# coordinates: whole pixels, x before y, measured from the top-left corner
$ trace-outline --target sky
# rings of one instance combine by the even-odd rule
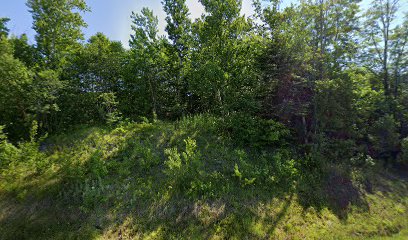
[[[162,8],[161,0],[86,0],[87,5],[90,7],[91,11],[83,14],[84,19],[88,26],[84,31],[85,37],[87,39],[98,32],[102,32],[112,40],[121,41],[127,47],[131,29],[131,21],[130,16],[132,11],[136,12],[140,12],[143,7],[149,7],[159,17],[159,26],[160,34],[165,34],[165,14]],[[29,36],[30,43],[34,43],[34,37],[35,33],[32,29],[32,18],[25,4],[26,0],[0,0],[0,17],[9,17],[11,20],[8,24],[11,34],[18,35],[25,33]],[[197,0],[187,0],[187,4],[190,10],[190,16],[192,19],[199,18],[203,12],[203,8]],[[243,0],[242,13],[248,16],[253,14],[252,0]],[[294,0],[286,0],[287,3]]]
[[[161,0],[86,0],[87,4],[91,8],[91,12],[83,14],[84,20],[89,26],[83,30],[86,39],[98,32],[102,32],[112,40],[121,41],[125,47],[127,47],[131,32],[131,21],[130,16],[132,11],[138,12],[144,7],[149,7],[159,17],[159,26],[160,34],[165,34],[165,15],[161,5]],[[9,17],[11,20],[8,24],[11,34],[19,35],[24,33],[28,35],[30,43],[34,44],[34,37],[35,33],[32,29],[32,18],[25,4],[26,0],[0,0],[0,17]],[[192,19],[199,18],[203,12],[203,8],[197,0],[187,0],[187,4],[190,10]],[[243,0],[242,13],[248,16],[253,14],[252,0]],[[295,0],[283,0],[283,5],[288,5]],[[408,0],[401,0],[403,2]],[[404,6],[407,7],[406,3]]]

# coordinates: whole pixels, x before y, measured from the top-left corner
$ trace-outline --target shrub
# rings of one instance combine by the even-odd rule
[[[284,144],[286,139],[290,133],[288,129],[284,125],[273,120],[267,120],[254,116],[249,115],[244,113],[240,113],[236,112],[226,117],[223,124],[221,124],[221,131],[224,131],[236,144],[244,146],[249,144],[253,146],[259,147],[266,146],[280,146]]]
[[[49,160],[43,152],[39,151],[39,147],[40,141],[44,139],[36,140],[38,126],[36,121],[34,121],[30,133],[30,141],[19,143],[17,147],[7,142],[5,135],[2,131],[3,127],[0,128],[0,171],[1,177],[5,179],[3,189],[11,191],[17,190],[21,187],[20,183],[29,176],[40,174],[44,172],[49,167]]]
[[[85,166],[85,170],[86,169],[90,172],[88,172],[93,178],[97,178],[106,176],[108,173],[108,167],[106,162],[104,158],[103,159],[103,154],[100,150],[96,150],[89,158],[87,162],[86,160]]]
[[[0,126],[0,170],[8,166],[13,159],[17,159],[19,154],[19,149],[17,148],[12,144],[7,141],[7,137],[5,133],[3,132],[4,126]]]
[[[256,178],[254,177],[250,178],[244,177],[242,172],[239,169],[238,165],[236,163],[234,166],[234,172],[233,176],[234,176],[239,179],[240,182],[242,186],[253,185],[255,182]]]
[[[118,104],[116,97],[114,93],[103,93],[98,97],[97,106],[100,118],[109,125],[112,125],[121,121],[122,119],[121,114],[117,108]]]
[[[184,139],[185,146],[185,150],[180,153],[177,148],[169,148],[164,150],[165,155],[167,156],[167,160],[165,162],[166,167],[165,172],[169,177],[173,178],[175,185],[181,188],[181,190],[187,190],[188,192],[192,192],[188,188],[200,186],[203,185],[199,182],[200,178],[203,174],[202,169],[201,154],[197,149],[197,145],[195,140],[190,138]],[[191,193],[194,194],[194,192]]]
[[[352,157],[350,160],[351,164],[354,166],[361,167],[365,169],[375,166],[375,163],[373,158],[369,155],[367,155],[363,153],[358,153],[357,155]]]
[[[400,159],[399,159],[401,163],[406,164],[408,164],[408,137],[406,138],[404,138],[401,143],[401,152]]]
[[[344,163],[345,159],[349,159],[354,156],[356,149],[356,145],[354,139],[343,139],[331,138],[323,134],[316,134],[313,139],[315,141],[307,147],[309,147],[309,151],[312,155],[314,161],[318,161],[317,164],[326,163]]]
[[[387,160],[391,159],[395,159],[396,155],[398,151],[399,139],[399,135],[397,131],[396,123],[394,119],[391,115],[386,115],[380,118],[372,125],[369,136],[369,139],[372,144],[374,150],[377,157]]]
[[[21,164],[26,165],[31,167],[30,171],[38,173],[45,169],[47,161],[44,153],[40,152],[39,149],[40,142],[45,138],[45,136],[36,141],[38,125],[36,121],[34,121],[31,128],[30,133],[30,141],[24,142],[19,143],[17,147],[16,147],[10,143],[8,143],[4,133],[0,130],[0,147],[1,151],[0,154],[2,161],[5,165],[15,165]],[[11,166],[8,168],[12,168]]]
[[[278,149],[273,151],[264,151],[261,153],[247,152],[243,150],[236,150],[233,155],[235,162],[232,169],[232,175],[242,187],[256,186],[262,188],[270,190],[270,189],[283,188],[289,189],[293,187],[299,175],[299,161],[294,160],[292,152],[286,149]]]

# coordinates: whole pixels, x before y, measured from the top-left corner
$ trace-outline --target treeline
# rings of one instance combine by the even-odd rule
[[[306,152],[334,161],[341,161],[347,157],[360,156],[364,160],[366,155],[387,160],[408,161],[403,149],[408,149],[408,140],[403,140],[408,134],[408,15],[403,16],[399,0],[373,0],[368,9],[361,9],[361,2],[354,0],[304,0],[283,8],[279,0],[264,1],[254,0],[255,14],[249,17],[241,14],[242,0],[199,0],[206,12],[200,18],[192,20],[185,0],[163,0],[162,5],[166,15],[166,36],[159,36],[158,20],[152,11],[144,7],[140,13],[132,13],[132,30],[129,49],[99,33],[84,42],[82,28],[87,26],[80,14],[90,10],[84,0],[28,0],[27,5],[33,17],[33,28],[36,32],[34,45],[30,45],[26,35],[10,36],[7,27],[8,18],[0,18],[0,122],[11,141],[17,142],[28,138],[33,121],[38,122],[41,133],[63,131],[77,124],[111,124],[128,119],[137,121],[142,118],[175,120],[191,114],[209,113],[224,117],[237,128],[247,130],[268,120],[280,121],[293,132],[293,140]]]

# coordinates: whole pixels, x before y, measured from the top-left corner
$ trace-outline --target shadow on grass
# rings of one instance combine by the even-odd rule
[[[364,177],[363,181],[356,185],[356,182],[352,180],[352,176],[351,169],[348,167],[332,165],[327,167],[323,172],[313,174],[313,172],[304,174],[299,182],[297,194],[299,202],[304,209],[313,208],[320,212],[322,209],[326,208],[336,215],[341,221],[346,222],[352,206],[360,211],[368,212],[370,209],[369,205],[365,197],[367,193],[372,193],[372,185],[368,178]]]
[[[90,164],[79,165],[69,160],[61,165],[68,169],[84,167],[77,175],[66,174],[66,168],[56,172],[55,181],[40,192],[34,190],[21,200],[15,195],[3,195],[0,200],[0,239],[93,239],[99,236],[115,239],[144,238],[168,239],[173,238],[210,238],[216,236],[222,238],[252,238],[265,239],[274,236],[276,229],[285,221],[292,203],[296,200],[305,211],[312,207],[319,211],[326,208],[333,212],[339,219],[346,219],[351,205],[357,206],[364,211],[368,211],[369,207],[360,189],[353,185],[350,173],[333,170],[326,175],[316,176],[309,172],[300,175],[294,182],[283,180],[269,186],[255,174],[261,171],[273,172],[274,168],[262,168],[264,161],[257,162],[249,155],[240,159],[243,151],[234,151],[234,147],[223,143],[215,133],[207,132],[202,133],[197,129],[207,129],[199,125],[194,128],[174,127],[164,123],[159,127],[148,125],[139,126],[138,130],[125,136],[118,146],[106,146],[117,150],[105,160],[101,154],[95,154],[99,146],[95,145],[85,162]],[[190,136],[195,138],[205,164],[196,174],[175,180],[165,173],[165,156],[164,149],[173,147],[183,149],[183,139]],[[237,177],[233,167],[238,163],[249,167],[241,169],[243,177]],[[251,177],[256,178],[255,183],[251,184]],[[242,181],[247,176],[247,182]]]

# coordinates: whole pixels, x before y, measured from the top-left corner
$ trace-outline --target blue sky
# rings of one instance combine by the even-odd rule
[[[84,29],[85,37],[88,38],[98,32],[102,32],[107,35],[110,39],[121,41],[126,47],[131,31],[131,21],[130,16],[132,11],[138,12],[144,7],[150,7],[159,18],[161,34],[164,34],[165,20],[164,22],[165,15],[162,9],[161,0],[86,0],[87,4],[91,8],[91,12],[85,13],[84,18],[88,25],[87,29]],[[0,17],[8,17],[12,20],[7,24],[12,34],[18,35],[26,33],[29,37],[32,44],[35,33],[31,28],[32,24],[32,19],[25,4],[26,0],[0,0]],[[202,7],[197,0],[187,0],[187,4],[190,10],[191,18],[199,18],[203,11]],[[253,10],[251,4],[252,0],[243,0],[243,5],[242,12],[247,15],[253,14]],[[287,3],[293,0],[286,0]]]
[[[157,16],[158,14],[161,34],[164,34],[165,20],[164,22],[165,15],[162,9],[161,0],[86,0],[87,4],[91,7],[91,12],[84,14],[84,18],[88,25],[84,31],[86,39],[98,32],[102,32],[107,35],[110,39],[122,41],[125,47],[128,45],[128,41],[131,30],[130,26],[131,24],[130,16],[132,11],[138,12],[144,7],[148,7],[152,9]],[[12,20],[8,23],[8,27],[13,35],[18,35],[25,33],[29,36],[30,42],[34,44],[34,38],[35,32],[31,29],[32,23],[32,18],[25,4],[26,0],[0,0],[0,17],[8,17]],[[198,0],[187,0],[187,4],[190,10],[192,18],[197,18],[202,14],[203,10],[202,6],[198,2]],[[252,14],[253,10],[251,4],[252,0],[243,0],[243,5],[242,12],[248,16]],[[295,0],[284,0],[284,6]],[[400,1],[405,2],[406,0]]]

